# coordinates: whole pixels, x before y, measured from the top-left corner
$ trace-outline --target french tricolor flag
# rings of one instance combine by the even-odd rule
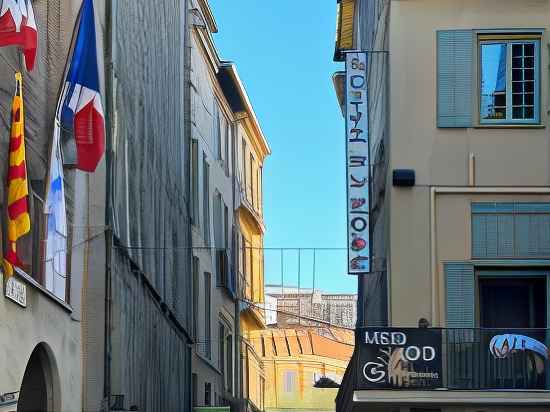
[[[93,0],[83,0],[77,24],[78,27],[68,72],[61,97],[59,115],[62,127],[73,132],[76,144],[77,158],[77,168],[84,171],[94,172],[104,153],[105,147],[105,121],[100,90],[96,41],[96,35]]]
[[[25,59],[25,66],[29,72],[33,69],[36,58],[38,39],[37,27],[31,0],[0,0],[1,7],[0,10],[0,46],[16,46],[22,49]]]

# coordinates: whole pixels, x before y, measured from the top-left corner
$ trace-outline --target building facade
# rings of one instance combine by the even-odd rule
[[[215,21],[207,1],[190,2],[193,23],[190,27],[190,71],[191,125],[191,193],[193,224],[193,274],[194,290],[193,301],[195,346],[192,387],[195,407],[232,406],[237,408],[236,367],[236,348],[238,340],[236,324],[236,281],[235,262],[234,181],[235,162],[234,149],[234,134],[235,124],[234,115],[217,78],[222,64],[213,42],[212,35],[217,32]]]
[[[348,362],[353,352],[353,333],[334,331],[326,327],[323,331],[314,329],[292,329],[276,328],[251,333],[251,342],[264,363],[266,379],[270,384],[266,386],[265,403],[266,412],[285,411],[334,411],[335,404],[334,400],[337,392],[337,388],[317,387],[323,378],[328,378],[333,383],[341,383]],[[334,338],[335,334],[339,336],[340,340]]]
[[[80,241],[88,239],[86,227],[94,225],[95,239],[86,243],[100,248],[104,243],[105,235],[104,218],[88,212],[92,203],[86,195],[90,193],[86,174],[73,169],[65,170],[65,186],[69,230],[67,239],[73,246],[67,251],[69,275],[46,271],[46,258],[44,250],[47,215],[44,211],[44,200],[48,183],[49,161],[55,113],[60,86],[63,80],[65,59],[70,45],[72,31],[80,1],[55,1],[34,3],[34,12],[37,25],[39,46],[34,70],[27,73],[20,51],[13,47],[0,47],[2,66],[0,70],[0,87],[2,97],[0,101],[0,181],[0,197],[2,205],[2,252],[6,251],[7,232],[6,217],[8,208],[7,183],[10,128],[12,121],[12,99],[16,90],[15,73],[22,72],[22,93],[24,113],[27,182],[29,191],[27,201],[32,229],[17,242],[17,251],[23,263],[9,280],[6,271],[2,271],[2,295],[0,299],[0,344],[1,352],[0,359],[4,372],[0,378],[0,411],[22,411],[51,410],[67,412],[82,409],[82,356],[85,349],[80,327],[86,318],[82,286],[91,265],[86,261],[87,247]],[[104,161],[90,180],[106,176]],[[12,281],[18,286],[16,295],[7,293]],[[98,35],[98,43],[102,45],[103,37]]]
[[[431,1],[363,1],[341,0],[337,41],[336,60],[342,60],[348,50],[369,51],[367,69],[372,171],[372,231],[374,272],[360,277],[360,308],[363,326],[418,327],[419,323],[441,332],[442,379],[436,386],[447,390],[355,390],[352,384],[342,388],[338,399],[339,410],[542,411],[550,405],[547,355],[549,311],[548,274],[550,251],[547,245],[550,176],[548,172],[550,149],[547,127],[548,72],[547,35],[550,9],[546,3],[521,2]],[[357,353],[346,378],[361,374],[361,357]],[[335,82],[343,105],[345,90],[337,75]]]
[[[89,274],[91,292],[87,297],[87,307],[90,314],[87,330],[86,378],[84,409],[88,411],[126,409],[149,411],[165,410],[171,411],[191,409],[191,346],[193,341],[191,225],[190,202],[190,112],[185,53],[189,40],[186,29],[189,17],[186,2],[163,0],[154,7],[143,1],[123,1],[107,2],[104,30],[108,39],[105,49],[105,90],[107,121],[106,146],[107,178],[98,185],[106,188],[105,198],[97,198],[95,208],[103,211],[109,231],[105,250],[94,250],[94,272]]]
[[[238,73],[234,64],[226,61],[221,67],[218,77],[235,119],[233,147],[235,170],[234,179],[235,240],[233,249],[238,252],[234,257],[234,264],[237,272],[238,316],[237,335],[241,338],[237,344],[239,361],[237,365],[239,408],[244,411],[263,411],[265,398],[265,374],[261,358],[249,341],[249,332],[265,329],[264,294],[264,272],[263,239],[265,228],[263,218],[262,173],[264,161],[271,151]]]
[[[288,287],[282,287],[278,285],[265,285],[266,305],[266,318],[275,316],[268,324],[275,324],[281,328],[296,328],[302,326],[316,326],[327,325],[355,329],[357,308],[357,295],[351,294],[327,294],[317,290]],[[268,296],[275,301],[268,309]]]

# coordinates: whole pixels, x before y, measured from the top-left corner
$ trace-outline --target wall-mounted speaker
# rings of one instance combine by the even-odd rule
[[[393,186],[400,187],[411,187],[415,185],[415,171],[411,169],[393,169]]]

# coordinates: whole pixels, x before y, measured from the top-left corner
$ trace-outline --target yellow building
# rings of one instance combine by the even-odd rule
[[[240,397],[245,400],[242,410],[253,411],[264,411],[265,375],[260,356],[250,341],[250,333],[265,328],[265,315],[263,310],[264,296],[264,275],[263,240],[265,229],[263,218],[262,173],[264,161],[271,151],[234,65],[228,62],[222,64],[218,77],[233,110],[236,123],[233,145],[234,156],[236,160],[235,199],[235,219],[237,223],[238,255],[237,264],[238,268],[239,322],[241,341],[240,353],[241,359],[239,377]]]
[[[338,389],[326,388],[315,388],[314,386],[323,376],[337,383],[341,382],[347,366],[353,352],[354,332],[344,330],[323,328],[312,329],[267,329],[250,333],[251,342],[256,351],[261,357],[263,363],[267,385],[265,395],[265,410],[269,412],[290,411],[335,411],[335,400]]]

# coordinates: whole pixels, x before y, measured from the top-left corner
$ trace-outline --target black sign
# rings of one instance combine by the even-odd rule
[[[363,328],[356,331],[356,344],[359,351],[359,363],[357,371],[357,389],[426,389],[442,387],[442,335],[440,329],[416,328]]]

